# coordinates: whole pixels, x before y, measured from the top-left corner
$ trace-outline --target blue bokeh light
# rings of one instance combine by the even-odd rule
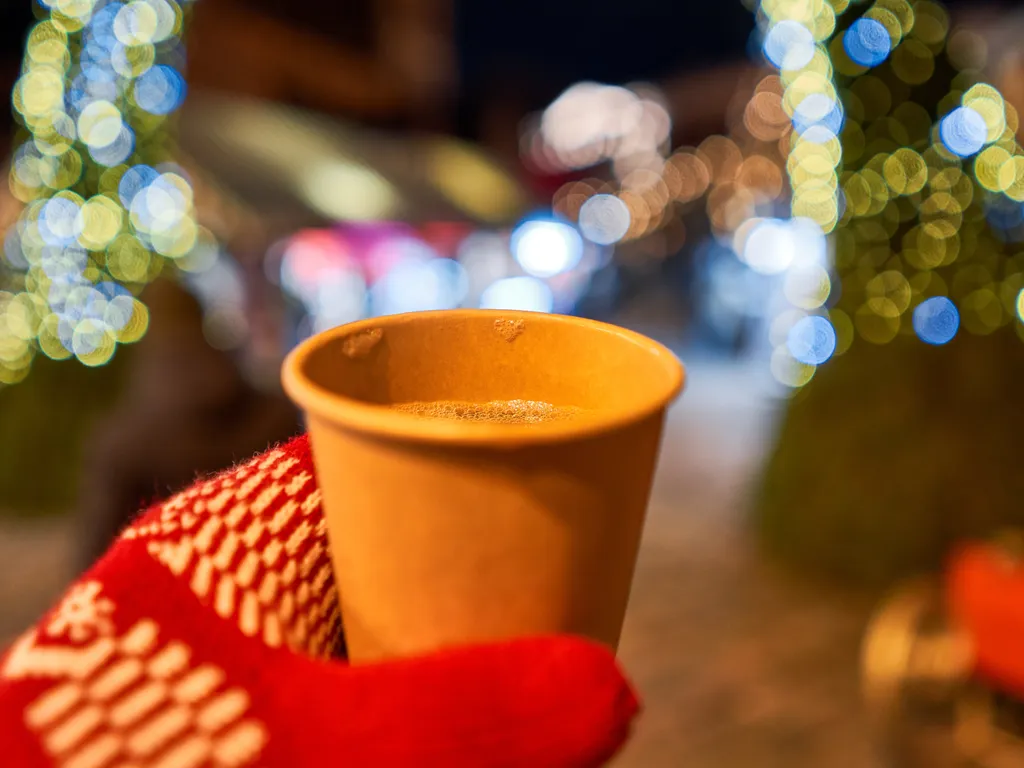
[[[961,157],[967,157],[980,151],[986,142],[988,132],[984,118],[975,110],[969,107],[962,106],[953,110],[941,120],[939,130],[940,138],[944,146],[951,152]]]
[[[150,166],[144,165],[137,165],[125,172],[121,179],[119,186],[119,196],[124,207],[130,209],[136,195],[151,184],[160,174]]]
[[[1024,239],[1024,205],[1001,195],[995,195],[986,201],[985,206],[986,217],[995,235],[1004,242],[1019,242]]]
[[[813,57],[815,49],[815,41],[810,29],[793,20],[784,20],[772,26],[764,40],[763,49],[765,57],[780,70],[798,70],[807,65]]]
[[[912,323],[916,334],[922,341],[934,345],[944,345],[954,338],[959,328],[960,320],[958,310],[952,301],[947,297],[939,296],[927,299],[919,304],[913,313]]]
[[[851,60],[861,66],[870,68],[878,65],[885,61],[891,51],[892,43],[889,33],[879,21],[869,18],[860,18],[851,25],[844,35],[843,42],[844,47]]]
[[[820,316],[809,316],[801,319],[792,326],[787,336],[787,347],[793,358],[802,363],[809,365],[819,365],[827,361],[835,352],[837,341],[835,329],[827,318]]]
[[[186,92],[186,87],[184,79],[174,68],[164,65],[153,67],[139,77],[134,86],[134,93],[137,104],[143,109],[152,114],[161,115],[169,114],[178,108],[184,100]]]

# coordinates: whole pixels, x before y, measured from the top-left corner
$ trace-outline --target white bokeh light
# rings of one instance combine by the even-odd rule
[[[511,237],[511,247],[513,255],[524,271],[533,276],[545,278],[554,276],[570,270],[578,264],[583,254],[583,241],[576,229],[567,223],[557,221],[536,219],[526,221],[516,228]]]
[[[479,307],[486,309],[496,309],[533,311],[549,313],[553,310],[554,298],[550,288],[544,281],[531,277],[512,277],[496,281],[483,292]]]

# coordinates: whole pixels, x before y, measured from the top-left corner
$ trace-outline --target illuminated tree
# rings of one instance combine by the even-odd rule
[[[10,187],[25,208],[5,244],[5,293],[0,295],[0,381],[11,384],[25,377],[37,353],[59,360],[74,357],[91,367],[109,362],[118,344],[138,340],[146,329],[146,310],[133,296],[163,270],[166,260],[184,257],[193,250],[197,236],[190,185],[181,171],[166,164],[171,159],[168,122],[184,96],[181,35],[186,11],[173,0],[46,0],[45,13],[29,34],[21,77],[13,91],[13,104],[24,129],[11,164]]]
[[[771,548],[791,561],[862,583],[883,584],[906,572],[938,565],[951,540],[1024,521],[1024,476],[1014,455],[1024,430],[1024,412],[1017,404],[1024,359],[1021,293],[1024,282],[1024,153],[1017,141],[1017,111],[981,76],[985,50],[969,32],[950,33],[947,11],[933,1],[883,0],[870,4],[764,1],[760,13],[767,29],[766,51],[783,69],[783,80],[818,85],[790,100],[795,131],[801,134],[788,163],[797,211],[802,184],[811,194],[804,212],[832,231],[834,262],[821,307],[795,307],[780,353],[787,357],[795,392],[763,480],[757,516],[758,527]],[[825,44],[816,45],[807,13],[837,16],[836,31]],[[826,204],[830,188],[835,194],[834,220]],[[833,184],[826,166],[834,160],[839,171]]]
[[[119,346],[139,340],[147,329],[148,311],[136,297],[142,288],[177,262],[187,261],[208,238],[195,223],[192,188],[185,173],[172,163],[172,117],[184,98],[182,35],[191,0],[37,0],[36,22],[28,35],[21,74],[11,96],[21,130],[10,162],[10,191],[23,206],[16,224],[8,229],[0,262],[0,391],[1,495],[10,503],[10,491],[29,486],[43,454],[50,484],[71,465],[82,421],[108,398],[114,380],[106,368],[88,375],[77,362],[94,369],[110,362]],[[25,386],[3,388],[26,379],[34,368],[40,369]],[[46,358],[73,364],[54,366]]]

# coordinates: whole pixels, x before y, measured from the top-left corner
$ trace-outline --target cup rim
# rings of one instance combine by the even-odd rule
[[[528,444],[561,442],[601,434],[635,423],[668,406],[682,391],[685,378],[685,367],[667,347],[639,333],[604,322],[574,316],[519,310],[456,309],[405,313],[364,319],[323,331],[304,340],[287,355],[282,366],[282,384],[287,395],[309,416],[350,430],[390,440],[467,446],[514,447]],[[412,321],[454,316],[537,321],[572,325],[615,335],[646,350],[654,356],[667,374],[665,383],[658,388],[655,395],[628,407],[605,411],[582,420],[555,421],[528,425],[515,425],[424,418],[335,393],[315,383],[305,373],[305,365],[311,355],[340,338],[364,331]]]

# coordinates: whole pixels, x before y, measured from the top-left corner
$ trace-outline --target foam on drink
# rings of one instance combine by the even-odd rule
[[[446,419],[488,423],[527,424],[570,420],[583,414],[583,409],[573,406],[557,406],[542,401],[524,400],[501,400],[479,403],[460,401],[439,400],[393,404],[392,409],[424,418]]]

